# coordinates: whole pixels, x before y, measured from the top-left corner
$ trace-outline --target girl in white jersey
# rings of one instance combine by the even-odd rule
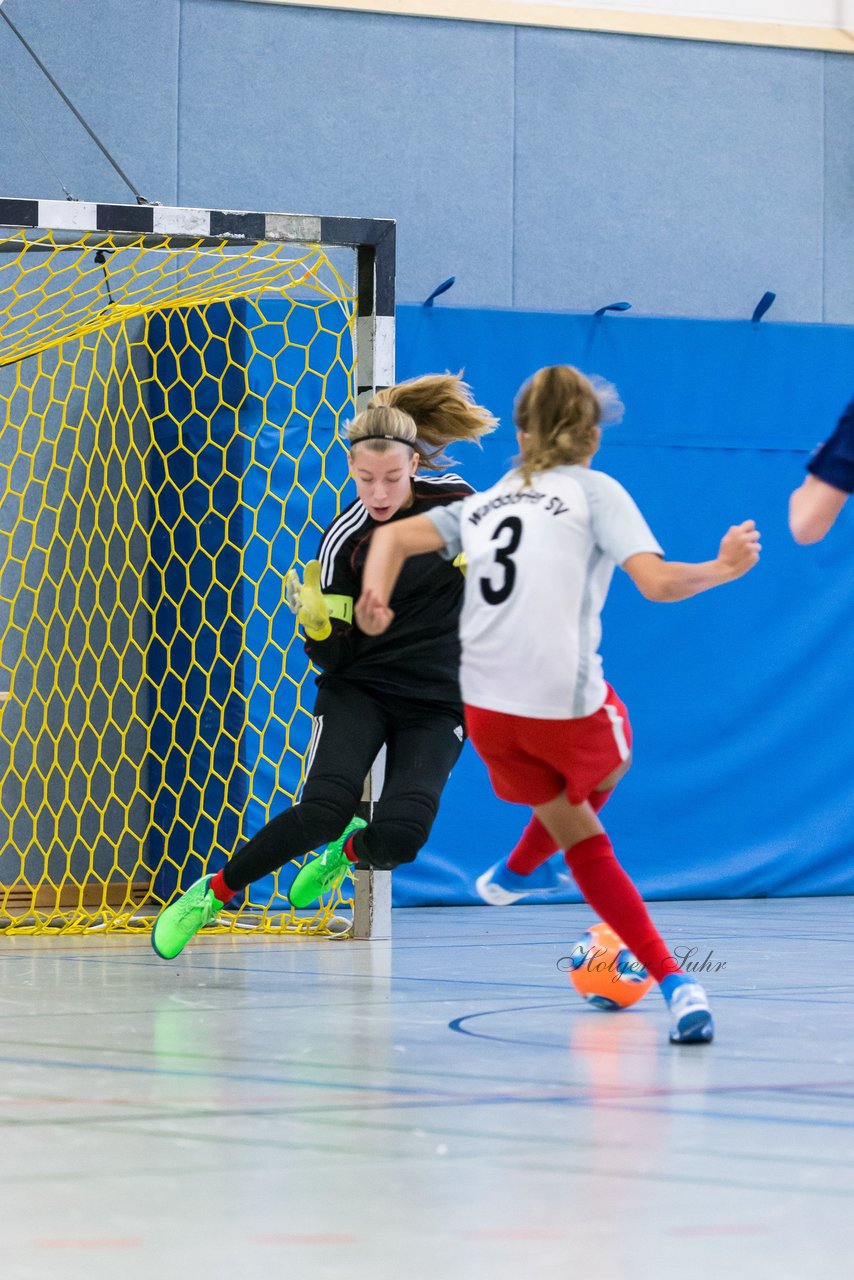
[[[464,551],[468,567],[461,623],[462,656],[461,683],[468,731],[500,798],[533,807],[536,827],[511,855],[479,879],[478,888],[486,899],[501,904],[524,894],[524,879],[558,847],[588,904],[617,932],[660,985],[671,1012],[670,1040],[677,1043],[710,1042],[714,1026],[704,990],[679,969],[630,879],[620,865],[596,813],[629,766],[631,732],[625,708],[604,679],[599,654],[600,616],[615,565],[621,565],[648,599],[674,602],[740,577],[758,562],[760,538],[752,520],[729,529],[714,560],[698,564],[668,562],[632,498],[614,479],[589,467],[599,445],[603,400],[588,380],[569,365],[540,369],[521,390],[515,408],[521,464],[485,492],[375,532],[355,613],[363,632],[378,634],[391,623],[390,593],[407,556],[437,550],[451,558]],[[543,827],[553,839],[544,849]]]

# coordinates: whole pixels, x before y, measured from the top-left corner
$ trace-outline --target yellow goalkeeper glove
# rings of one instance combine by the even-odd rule
[[[320,590],[320,578],[321,568],[318,559],[306,563],[302,584],[295,569],[290,569],[285,578],[285,597],[288,607],[295,613],[306,634],[313,640],[325,640],[331,633],[331,617],[351,625],[353,618],[353,599],[348,596],[325,594]]]
[[[320,588],[320,576],[321,568],[319,560],[311,560],[306,564],[302,584],[295,569],[291,569],[285,577],[285,598],[289,608],[297,615],[299,622],[308,637],[317,641],[325,640],[331,633],[330,610]]]

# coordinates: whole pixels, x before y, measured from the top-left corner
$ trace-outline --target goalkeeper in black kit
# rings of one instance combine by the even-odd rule
[[[288,600],[303,627],[308,655],[320,671],[305,784],[299,803],[274,817],[215,874],[204,876],[157,916],[151,940],[157,954],[169,960],[242,889],[290,861],[327,844],[326,852],[303,865],[289,890],[293,906],[305,908],[341,884],[349,865],[386,870],[413,860],[429,836],[442,792],[466,738],[458,678],[460,651],[457,629],[464,588],[462,571],[434,552],[409,560],[393,595],[394,622],[382,636],[366,636],[352,621],[352,603],[360,597],[362,572],[373,530],[379,525],[461,500],[473,491],[458,475],[442,472],[444,447],[454,441],[473,440],[494,429],[497,420],[476,402],[458,376],[433,374],[382,390],[348,427],[349,463],[358,496],[331,524],[322,538],[318,559],[307,564],[302,584],[292,570],[285,583]],[[387,756],[382,791],[369,823],[356,816],[366,776],[384,744]]]

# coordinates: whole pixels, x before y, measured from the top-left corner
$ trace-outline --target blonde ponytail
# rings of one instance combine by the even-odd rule
[[[603,382],[595,384],[572,366],[560,365],[539,369],[521,388],[514,406],[514,422],[523,436],[519,469],[526,485],[530,485],[534,473],[547,470],[555,466],[585,463],[597,452],[599,441],[599,425],[605,418],[616,420],[622,408],[614,388]]]
[[[416,438],[413,443],[420,455],[420,468],[429,471],[440,471],[452,462],[443,452],[446,446],[456,441],[476,440],[495,429],[499,422],[489,411],[475,402],[471,390],[460,375],[445,374],[423,376],[382,389],[375,396],[365,413],[382,411],[400,413],[414,423]],[[363,414],[350,426],[356,426]]]

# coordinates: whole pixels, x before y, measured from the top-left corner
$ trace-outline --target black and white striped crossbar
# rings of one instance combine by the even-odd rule
[[[375,388],[394,381],[394,323],[396,240],[394,220],[338,217],[191,208],[141,204],[107,204],[74,201],[0,198],[0,227],[41,228],[65,232],[95,232],[189,238],[195,241],[287,242],[353,248],[357,254],[357,317],[361,360],[358,372],[358,396],[361,401]]]

